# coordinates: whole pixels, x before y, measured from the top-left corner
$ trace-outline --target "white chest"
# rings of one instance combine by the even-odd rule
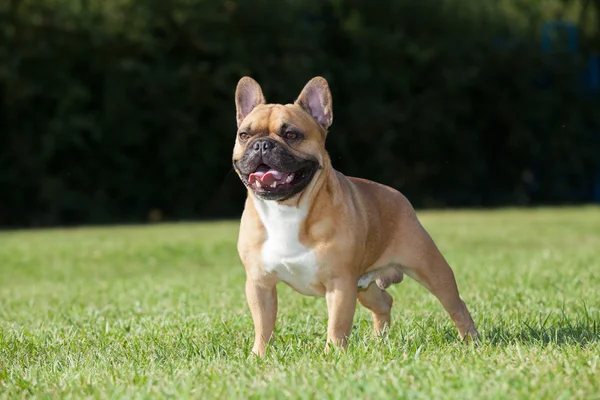
[[[257,210],[267,232],[267,239],[263,245],[261,255],[264,270],[269,273],[277,273],[280,280],[286,282],[299,292],[308,295],[316,295],[320,294],[310,285],[317,283],[317,276],[318,266],[314,252],[299,242],[299,229],[306,215],[306,211],[299,208],[280,205],[273,201],[260,201],[255,202]]]

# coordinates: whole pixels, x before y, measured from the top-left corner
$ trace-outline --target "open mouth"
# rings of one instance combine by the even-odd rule
[[[269,195],[286,194],[293,195],[304,188],[310,181],[316,169],[314,163],[310,162],[305,166],[293,172],[287,172],[281,171],[264,164],[260,164],[254,172],[249,174],[247,178],[247,183],[256,193],[268,197],[272,197]]]

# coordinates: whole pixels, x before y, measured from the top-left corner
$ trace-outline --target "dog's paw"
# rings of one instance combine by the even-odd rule
[[[467,344],[471,343],[476,345],[480,344],[482,340],[481,336],[475,327],[471,327],[462,338],[462,343]]]

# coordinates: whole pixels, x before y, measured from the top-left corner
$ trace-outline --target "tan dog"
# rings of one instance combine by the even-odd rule
[[[233,166],[249,191],[241,221],[238,245],[239,254],[246,270],[246,296],[255,326],[254,354],[263,355],[274,330],[277,311],[276,283],[283,281],[301,294],[326,297],[328,312],[327,342],[344,347],[352,328],[356,299],[373,314],[375,331],[379,333],[389,326],[392,297],[384,290],[390,285],[401,281],[405,273],[422,284],[437,297],[454,322],[462,339],[475,338],[478,334],[468,310],[460,297],[452,270],[428,234],[419,222],[409,201],[398,191],[374,182],[345,176],[333,168],[325,146],[327,131],[332,122],[332,102],[330,90],[325,79],[317,77],[309,81],[294,104],[266,104],[260,85],[248,76],[239,81],[235,94],[238,130],[233,156]]]

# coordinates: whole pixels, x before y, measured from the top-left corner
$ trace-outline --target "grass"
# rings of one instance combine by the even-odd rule
[[[280,284],[277,340],[264,360],[249,356],[253,338],[252,323],[244,298],[244,270],[236,255],[237,222],[6,232],[0,233],[0,398],[236,398],[419,399],[514,398],[525,399],[600,399],[600,208],[586,208],[419,213],[421,219],[453,266],[461,291],[485,340],[480,347],[461,345],[451,323],[434,297],[410,278],[390,290],[395,299],[392,332],[387,338],[372,337],[370,313],[358,306],[349,352],[325,354],[326,308],[324,299],[301,296]]]

